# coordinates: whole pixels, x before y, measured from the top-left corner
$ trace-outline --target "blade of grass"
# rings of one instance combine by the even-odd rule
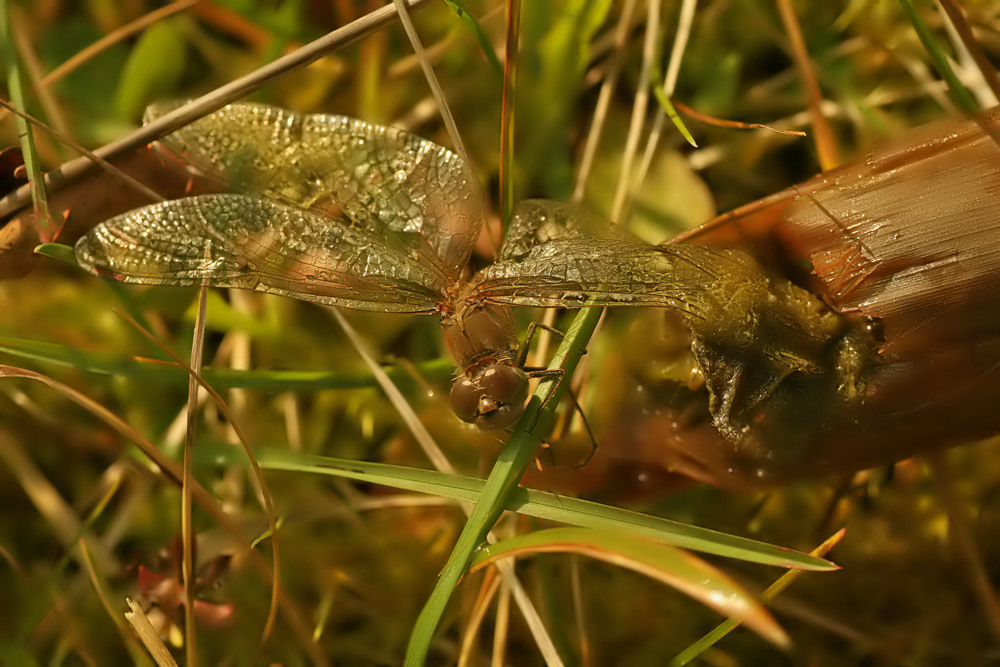
[[[130,293],[127,287],[115,281],[105,281],[106,286],[114,293],[136,321],[142,323],[148,330],[149,326],[145,316],[136,307],[135,299],[129,298]],[[45,243],[35,247],[35,252],[70,264],[79,268],[75,256],[75,252],[72,247],[56,243]]]
[[[259,490],[268,524],[268,530],[271,540],[272,561],[271,596],[268,615],[262,634],[262,642],[269,637],[276,620],[278,600],[280,596],[280,553],[273,501],[259,464],[242,429],[229,406],[223,398],[195,369],[203,364],[201,351],[205,328],[205,311],[207,286],[203,286],[200,293],[198,314],[192,348],[191,365],[187,365],[149,331],[126,314],[116,313],[175,361],[189,376],[188,418],[184,465],[185,480],[189,482],[193,461],[187,442],[193,442],[194,419],[198,400],[198,387],[203,388],[229,422],[250,464]],[[190,520],[190,510],[189,506],[181,512],[185,519]]]
[[[712,631],[690,646],[671,661],[670,667],[682,667],[695,659],[728,634],[739,625],[739,621],[735,619],[728,619]],[[764,605],[768,604],[802,575],[802,570],[794,570],[784,574],[779,578],[758,597]],[[841,529],[825,541],[810,553],[818,557],[824,557],[841,541],[847,529]]]
[[[416,440],[437,470],[447,474],[453,474],[454,469],[430,434],[420,421],[399,390],[388,378],[365,348],[360,337],[336,308],[329,308],[331,312],[368,365],[379,384],[390,399]],[[550,664],[558,662],[558,655],[551,639],[536,609],[524,591],[513,570],[508,564],[504,563],[498,568],[508,589],[514,593],[515,600],[531,631],[543,655]],[[463,506],[463,511],[468,515],[470,511],[468,506]]]
[[[445,95],[432,66],[426,56],[421,42],[408,12],[406,0],[393,0],[401,24],[419,61],[428,84],[437,103],[442,117],[457,154],[467,166],[471,164],[463,142],[459,133]]]
[[[837,570],[837,565],[796,551],[717,531],[593,502],[517,486],[510,492],[501,509],[543,519],[590,528],[627,530],[635,535],[683,548],[770,566],[820,571]],[[478,478],[445,474],[432,470],[311,455],[275,449],[258,449],[256,455],[261,467],[267,470],[329,475],[447,498],[464,503],[475,503],[482,495],[487,482]],[[205,446],[199,449],[199,465],[232,465],[246,460],[231,447]]]
[[[182,472],[179,466],[130,425],[96,401],[68,386],[44,375],[25,369],[0,364],[0,378],[21,378],[39,382],[74,402],[103,421],[125,438],[137,445],[146,457],[157,467],[164,478],[177,487],[181,486]],[[250,544],[249,540],[242,529],[221,507],[214,497],[196,481],[192,485],[193,497],[217,524],[221,526],[233,537],[237,544]],[[324,656],[310,639],[310,632],[298,610],[283,595],[280,600],[287,621],[295,633],[303,649],[316,664],[326,664]],[[251,560],[258,571],[267,581],[271,580],[271,569],[257,551],[250,549]]]
[[[791,4],[790,0],[777,0],[778,9],[792,48],[792,55],[798,71],[800,80],[804,86],[807,94],[809,111],[814,135],[814,140],[821,168],[825,171],[833,168],[841,162],[832,130],[822,111],[823,98],[800,26]]]
[[[187,373],[182,365],[161,360],[126,356],[27,339],[0,337],[0,353],[53,365],[73,368],[90,373],[172,385],[179,385],[187,380]],[[242,388],[269,392],[334,389],[352,389],[374,387],[377,383],[370,372],[361,371],[353,373],[330,371],[239,370],[228,368],[206,368],[200,373],[206,383],[221,389]],[[454,364],[445,358],[415,365],[420,374],[435,381],[446,381],[454,370]],[[390,367],[383,370],[394,384],[405,381],[411,377],[406,368]]]
[[[513,137],[515,117],[517,60],[520,20],[520,0],[509,0],[507,4],[507,25],[501,109],[500,132],[499,191],[501,226],[505,232],[508,228],[513,209],[514,199],[514,184],[513,171],[514,149]]]
[[[138,665],[149,665],[150,661],[142,650],[136,638],[128,629],[125,623],[119,616],[110,601],[109,588],[106,582],[102,580],[95,567],[86,541],[81,538],[78,545],[82,556],[82,562],[97,596],[104,610],[122,637],[129,654]]]
[[[18,115],[16,121],[24,163],[29,183],[22,188],[30,197],[33,202],[35,214],[35,223],[38,228],[39,237],[45,240],[51,239],[54,232],[49,214],[44,184],[35,146],[32,128],[22,116]],[[6,84],[14,107],[22,110],[27,109],[18,59],[13,47],[13,42],[10,9],[6,0],[0,0],[0,41],[4,61],[7,65]]]
[[[47,87],[60,80],[86,63],[94,59],[97,55],[155,22],[176,13],[190,8],[202,0],[177,0],[171,4],[148,13],[127,24],[120,27],[78,52],[73,56],[42,77],[39,82],[40,87]],[[6,119],[8,111],[0,111],[0,122]]]
[[[572,557],[570,564],[570,591],[572,602],[578,652],[581,664],[588,666],[592,664],[592,648],[586,613],[587,609],[583,594],[581,561],[580,557]]]
[[[502,513],[508,496],[517,485],[540,442],[540,436],[551,424],[567,382],[556,383],[543,380],[529,402],[523,416],[515,426],[511,438],[501,452],[483,487],[478,500],[434,588],[414,626],[407,651],[406,664],[414,667],[425,664],[432,637],[455,587],[465,572],[468,562]],[[601,309],[588,308],[580,311],[567,332],[549,367],[553,369],[562,368],[566,378],[570,378],[601,315]]]
[[[130,610],[123,615],[159,667],[178,667],[171,654],[162,641],[140,606],[130,598],[125,598]]]
[[[656,99],[667,118],[669,118],[688,144],[694,148],[698,148],[698,144],[680,117],[672,102],[666,94],[661,84],[655,84],[653,87],[653,92]]]
[[[936,71],[947,84],[950,96],[956,104],[963,112],[971,114],[978,110],[978,106],[970,93],[960,81],[948,62],[947,58],[937,39],[920,16],[911,0],[898,0],[929,56]]]
[[[506,657],[507,639],[509,635],[510,621],[510,594],[506,588],[501,588],[498,593],[491,658],[493,665],[507,665]],[[547,665],[562,664],[561,662],[554,663],[549,659]]]
[[[662,83],[654,86],[653,92],[667,116],[690,145],[697,148],[697,144],[676,112],[670,99],[674,94],[684,54],[688,45],[696,7],[697,0],[684,0],[678,17],[673,46]],[[640,183],[644,179],[652,159],[651,155],[656,146],[664,124],[663,117],[658,115],[654,122],[654,127],[650,134],[640,170]],[[655,69],[659,70],[658,63]]]
[[[631,570],[677,589],[732,620],[746,624],[754,631],[775,645],[787,648],[790,639],[763,606],[739,584],[713,566],[683,550],[667,545],[637,538],[629,534],[614,530],[597,530],[565,527],[541,530],[516,536],[494,545],[484,546],[477,554],[470,568],[471,573],[498,559],[547,553],[571,553],[602,561]]]
[[[183,454],[183,471],[181,495],[182,575],[184,604],[185,648],[186,664],[192,667],[197,666],[197,632],[193,610],[195,598],[194,544],[196,539],[192,523],[193,515],[191,486],[194,480],[193,450],[198,418],[198,394],[200,386],[194,374],[189,375],[186,428]],[[202,364],[205,328],[208,283],[204,281],[199,292],[198,309],[193,335],[190,368],[200,368]]]
[[[0,99],[0,106],[4,111],[12,113],[29,123],[35,125],[63,144],[77,151],[92,160],[100,167],[124,183],[147,196],[153,201],[164,201],[163,197],[127,172],[104,160],[94,153],[71,139],[64,133],[29,115],[12,104]],[[73,259],[66,256],[64,251],[59,251],[59,255],[53,255],[54,258],[71,263],[76,263]],[[44,244],[38,247],[61,246],[54,244]]]
[[[123,483],[125,475],[117,475],[114,482],[109,487],[103,498],[99,500],[83,522],[80,532],[74,539],[74,544],[83,539],[91,539],[91,544],[95,544],[105,553],[113,553],[105,550],[105,542],[95,541],[87,536],[94,528],[97,521],[103,514],[105,510]],[[73,555],[71,550],[67,550],[53,570],[60,573],[65,570]],[[0,438],[0,444],[4,444]],[[116,462],[116,466],[122,462]],[[116,566],[115,570],[120,569]]]
[[[1000,639],[1000,603],[994,590],[994,583],[985,564],[966,510],[957,488],[955,477],[947,458],[940,452],[927,453],[927,463],[948,519],[948,535],[957,558],[963,565],[962,569],[969,580],[969,585],[981,608],[995,639]]]
[[[603,131],[604,123],[625,62],[627,42],[636,0],[625,0],[614,35],[614,49],[599,94],[593,117],[581,159],[572,198],[573,202],[578,203],[582,201]]]
[[[652,80],[652,72],[659,42],[660,22],[660,2],[653,1],[647,4],[647,24],[643,42],[642,59],[639,76],[640,82],[634,96],[628,132],[623,152],[620,173],[610,214],[611,219],[620,224],[625,224],[624,214],[627,203],[634,189],[633,168],[648,108],[649,93]]]
[[[962,10],[954,0],[939,0],[940,5],[947,15],[958,36],[976,64],[983,78],[995,97],[1000,101],[1000,76],[979,42],[976,38]]]
[[[79,563],[79,556],[73,547],[83,540],[93,545],[91,558],[96,558],[100,571],[113,574],[121,573],[123,567],[115,555],[96,535],[86,521],[81,521],[76,511],[64,498],[62,493],[34,462],[16,436],[6,428],[0,428],[0,462],[21,487],[24,493],[47,524],[56,541],[67,550],[59,563],[61,569],[72,559]]]
[[[804,137],[808,135],[805,132],[797,130],[785,130],[761,123],[751,123],[718,118],[698,111],[676,100],[673,104],[680,112],[704,124],[723,128],[742,129],[752,130],[753,129],[761,129],[787,136]]]
[[[454,472],[454,468],[428,431],[419,420],[400,391],[377,364],[371,354],[366,350],[361,338],[338,309],[330,307],[328,311],[337,322],[368,366],[375,380],[392,403],[428,459],[437,470],[450,474]]]
[[[697,144],[685,125],[676,112],[671,98],[674,94],[684,54],[688,46],[697,0],[683,0],[678,18],[672,50],[662,84],[652,86],[654,95],[670,120],[690,145],[697,148]],[[635,178],[636,189],[644,183],[649,173],[665,125],[664,114],[656,114],[643,153],[638,172]],[[659,70],[659,56],[654,61],[654,72]]]
[[[464,629],[457,667],[467,667],[474,659],[473,647],[480,627],[484,619],[490,603],[494,598],[499,588],[501,580],[495,573],[496,569],[486,572],[476,599],[473,603],[468,620]]]
[[[26,12],[15,6],[9,17],[16,50],[24,71],[29,78],[30,88],[34,93],[43,115],[64,135],[68,134],[65,115],[51,90],[41,85],[42,71],[42,66],[31,39],[33,32],[30,20],[27,16]],[[0,123],[3,119],[0,114]]]
[[[482,51],[498,76],[503,77],[503,67],[490,42],[488,37],[479,22],[466,8],[463,0],[445,0],[446,3],[452,10],[466,25],[473,34],[479,44]]]

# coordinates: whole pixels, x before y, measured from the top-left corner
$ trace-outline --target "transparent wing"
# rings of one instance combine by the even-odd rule
[[[477,276],[473,293],[478,298],[491,302],[521,306],[561,307],[576,308],[585,306],[647,306],[676,308],[698,318],[706,292],[718,276],[714,252],[699,246],[655,246],[621,239],[568,238],[545,241],[533,247],[517,259],[503,260],[482,270]]]
[[[580,206],[550,200],[530,199],[520,202],[516,207],[501,249],[499,259],[515,261],[528,257],[532,249],[541,244],[557,240],[584,239],[613,239],[649,246],[622,227]]]
[[[152,285],[202,285],[248,289],[284,295],[316,303],[381,312],[429,313],[443,299],[440,275],[413,257],[407,243],[389,244],[386,239],[352,226],[348,221],[246,195],[207,195],[154,204],[105,221],[83,236],[76,245],[77,260],[86,270],[124,282]]]
[[[265,104],[232,104],[164,138],[162,142],[199,169],[222,177],[231,188],[253,194],[261,194],[291,205],[317,209],[334,216],[343,215],[358,226],[378,236],[384,230],[412,236],[412,246],[433,251],[428,258],[445,276],[455,280],[467,261],[483,221],[483,199],[479,183],[469,167],[454,153],[432,142],[395,128],[367,123],[345,116],[299,114]],[[179,103],[153,105],[146,111],[146,123],[177,107]]]
[[[679,308],[695,316],[700,308],[699,300],[727,261],[725,256],[701,247],[652,246],[640,240],[621,227],[578,206],[546,200],[525,200],[517,207],[500,253],[500,261],[478,273],[473,293],[484,300],[512,305],[552,307],[611,306],[651,306]]]
[[[767,348],[767,356],[776,358],[788,355],[790,349],[811,345],[811,341],[827,339],[831,323],[821,313],[826,310],[818,299],[771,272],[753,258],[738,250],[719,250],[694,243],[647,244],[599,217],[573,206],[541,200],[530,200],[519,207],[511,224],[512,236],[505,241],[500,261],[477,274],[471,293],[474,300],[521,306],[559,307],[608,306],[646,306],[675,308],[684,313],[696,336],[717,346],[746,349],[753,346]],[[754,340],[765,329],[772,330],[765,339]]]

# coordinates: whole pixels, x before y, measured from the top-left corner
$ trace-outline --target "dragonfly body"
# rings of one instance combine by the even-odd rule
[[[483,204],[477,181],[466,165],[446,149],[401,131],[334,116],[304,116],[252,103],[228,107],[163,140],[166,146],[237,193],[191,197],[144,208],[110,219],[79,240],[76,253],[81,266],[125,282],[246,288],[360,310],[439,315],[445,341],[461,372],[451,393],[457,415],[486,429],[507,427],[522,413],[528,379],[517,363],[517,339],[510,307],[654,306],[680,314],[671,335],[681,340],[662,421],[647,430],[662,433],[670,465],[709,481],[754,483],[884,461],[932,444],[942,430],[887,429],[941,418],[963,398],[912,401],[912,382],[939,380],[938,368],[904,352],[933,309],[914,295],[922,265],[924,283],[945,266],[958,281],[961,253],[939,253],[923,264],[904,255],[920,243],[893,244],[902,213],[874,216],[866,192],[874,186],[916,193],[942,153],[931,140],[904,139],[903,145],[717,220],[674,242],[655,247],[576,207],[540,200],[523,201],[516,209],[497,261],[466,280],[461,276],[482,225]],[[986,350],[951,368],[993,386],[1000,355]],[[1000,429],[996,411],[979,411],[957,435],[973,436]],[[977,311],[981,304],[970,287],[951,302],[955,316]],[[948,335],[971,335],[976,326],[994,327],[983,319],[970,328],[960,320]],[[901,167],[909,160],[925,165],[913,175]],[[844,436],[860,446],[832,447]],[[814,271],[790,270],[807,259]],[[928,214],[916,222],[925,228],[935,216]],[[957,219],[957,203],[942,214]],[[983,151],[996,150],[991,142],[978,142]],[[990,335],[975,339],[992,346]]]
[[[498,261],[465,282],[461,276],[483,222],[483,198],[471,170],[448,150],[405,132],[338,116],[303,116],[264,105],[246,104],[227,107],[168,137],[163,144],[189,162],[192,168],[243,194],[202,195],[156,204],[107,220],[82,238],[75,247],[79,263],[93,272],[126,282],[167,285],[201,285],[253,289],[323,304],[372,311],[440,315],[447,345],[462,371],[451,394],[460,417],[488,429],[509,426],[522,412],[528,379],[515,363],[517,339],[509,306],[645,305],[682,308],[700,327],[702,343],[736,329],[711,326],[728,311],[713,293],[746,272],[742,260],[694,246],[649,246],[601,219],[556,202],[525,202],[517,209]],[[731,406],[760,399],[778,378],[812,363],[795,355],[767,353],[767,372],[752,381],[766,386],[719,397],[719,425],[728,428]],[[766,303],[767,285],[757,284],[759,314],[783,317]],[[146,114],[152,118],[170,109],[158,106]],[[753,332],[742,346],[755,345]]]
[[[451,404],[457,415],[464,421],[477,424],[483,431],[508,427],[521,416],[528,391],[528,378],[518,362],[518,339],[513,315],[508,307],[490,304],[477,304],[466,297],[453,300],[451,312],[443,317],[442,321],[445,343],[458,367],[465,370],[454,382],[451,393]]]

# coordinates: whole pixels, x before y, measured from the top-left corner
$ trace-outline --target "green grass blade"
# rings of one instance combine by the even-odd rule
[[[511,511],[538,518],[596,530],[613,530],[677,547],[764,565],[815,571],[830,571],[838,568],[828,561],[786,548],[638,512],[536,490],[519,487],[512,491],[500,507],[500,511]],[[255,450],[261,469],[333,476],[472,503],[480,502],[487,482],[478,478],[447,474],[432,470],[387,464],[302,454],[278,449]],[[240,452],[231,447],[214,447],[205,445],[200,448],[198,464],[217,466],[242,465],[246,463]]]
[[[32,198],[36,214],[35,219],[39,229],[39,236],[44,239],[51,238],[50,220],[46,195],[34,140],[33,129],[27,119],[20,115],[16,115],[15,120],[19,135],[24,164],[31,187]],[[10,8],[6,0],[0,0],[0,43],[7,71],[7,88],[11,97],[12,105],[23,112],[27,110],[20,69],[12,35]]]
[[[35,248],[36,253],[74,266],[78,266],[75,256],[74,247],[58,243],[44,243]]]
[[[471,570],[479,569],[502,558],[522,557],[545,553],[575,554],[626,568],[672,587],[737,623],[742,623],[775,645],[788,647],[789,638],[760,602],[729,576],[688,552],[669,545],[653,542],[616,530],[595,530],[565,527],[540,530],[516,536],[478,550]]]
[[[739,625],[739,619],[729,618],[675,657],[670,663],[670,667],[684,667],[692,662],[727,635]],[[804,573],[798,570],[793,570],[783,574],[780,578],[759,595],[759,599],[765,606],[785,590]],[[824,556],[843,538],[846,530],[841,529],[813,551],[813,555]]]
[[[902,7],[927,52],[937,72],[947,84],[950,96],[959,108],[966,113],[973,113],[979,110],[978,105],[969,91],[960,81],[951,67],[945,54],[938,41],[920,16],[911,0],[899,0]]]
[[[502,78],[503,74],[503,66],[495,52],[489,39],[479,22],[468,10],[465,6],[463,0],[445,0],[446,3],[452,10],[466,25],[473,34],[480,46],[482,51],[498,76]]]
[[[667,96],[662,85],[658,83],[654,83],[652,87],[654,95],[662,109],[687,142],[693,147],[697,148],[698,145],[676,110],[669,98]]]
[[[185,386],[189,378],[185,370],[168,362],[138,358],[35,340],[0,336],[0,353],[53,365],[73,368],[93,374],[130,378],[170,385]],[[278,370],[240,370],[228,368],[204,368],[201,375],[216,389],[242,388],[263,391],[311,391],[327,389],[349,389],[375,387],[376,383],[369,372]],[[445,382],[451,375],[455,367],[449,360],[439,359],[415,365],[421,376],[436,382]],[[386,372],[394,382],[405,384],[409,376],[405,368],[389,367]]]
[[[436,585],[415,624],[407,651],[406,665],[425,665],[431,639],[455,587],[464,574],[473,555],[504,510],[509,494],[516,488],[527,465],[531,460],[540,442],[538,433],[545,432],[554,418],[561,394],[568,382],[560,383],[560,387],[552,388],[552,382],[542,382],[529,403],[524,415],[515,427],[512,436],[500,454],[485,484],[447,563],[441,573]],[[600,317],[601,309],[583,309],[574,320],[557,351],[549,368],[563,368],[567,378],[571,376]]]

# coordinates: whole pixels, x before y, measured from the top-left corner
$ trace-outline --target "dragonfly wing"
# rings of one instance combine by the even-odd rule
[[[440,276],[406,254],[405,248],[394,248],[368,232],[353,227],[348,221],[258,198],[226,194],[198,196],[151,205],[105,221],[86,234],[76,245],[77,262],[89,271],[124,282],[152,285],[203,285],[249,289],[288,296],[316,303],[373,311],[421,313],[433,312],[442,298]]]
[[[520,306],[562,307],[603,306],[647,306],[676,308],[682,311],[701,338],[740,338],[740,330],[750,329],[761,319],[785,322],[790,331],[799,330],[809,339],[816,328],[809,313],[797,313],[806,305],[799,302],[800,292],[779,276],[772,275],[754,259],[741,251],[718,249],[696,243],[670,243],[654,246],[646,243],[619,226],[578,206],[545,200],[527,200],[518,205],[501,252],[501,261],[479,273],[473,293],[484,300]],[[787,301],[796,313],[790,320],[783,312]]]
[[[704,247],[692,254],[687,247],[657,246],[620,238],[593,238],[569,234],[570,238],[554,238],[525,248],[522,252],[487,267],[477,275],[473,295],[484,300],[509,305],[576,308],[586,306],[642,306],[675,307],[688,312],[697,311],[700,296],[714,277],[714,267],[704,261]]]
[[[516,207],[500,252],[500,260],[519,261],[528,257],[535,246],[557,240],[588,239],[610,239],[646,245],[623,227],[578,205],[541,199],[531,199],[520,202]]]
[[[513,305],[551,307],[614,306],[642,306],[675,307],[692,313],[697,310],[699,296],[718,273],[717,261],[725,261],[724,256],[714,257],[717,253],[701,247],[690,249],[651,245],[639,239],[622,227],[577,205],[541,199],[520,201],[515,210],[500,253],[500,261],[478,273],[473,293],[484,300]]]
[[[469,166],[448,149],[404,131],[343,116],[316,114],[300,114],[261,104],[231,104],[164,138],[163,143],[202,170],[221,176],[231,188],[251,193],[259,193],[292,205],[315,208],[332,215],[342,215],[376,235],[385,230],[410,236],[410,245],[419,250],[447,277],[455,280],[466,263],[483,222],[483,197],[479,183]],[[178,103],[153,105],[146,112],[146,123],[177,107]]]
[[[585,307],[647,306],[676,308],[684,314],[697,338],[719,348],[736,349],[762,348],[764,355],[799,369],[816,365],[806,359],[835,334],[840,325],[816,297],[779,276],[771,274],[753,258],[737,250],[719,250],[692,243],[674,243],[655,246],[627,239],[578,237],[553,240],[537,244],[517,260],[505,260],[485,268],[477,275],[471,293],[474,300],[521,306],[580,308]]]

